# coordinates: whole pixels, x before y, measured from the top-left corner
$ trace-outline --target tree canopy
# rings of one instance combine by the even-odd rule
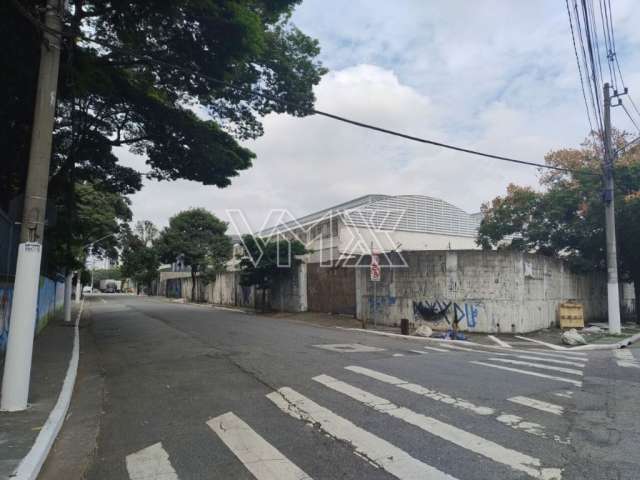
[[[174,263],[180,255],[186,264],[191,266],[192,278],[192,299],[197,301],[196,288],[196,279],[198,272],[203,274],[224,270],[226,261],[230,259],[232,250],[232,244],[230,238],[226,235],[227,223],[220,220],[213,214],[202,208],[195,208],[178,213],[169,220],[169,226],[162,230],[156,244],[161,260],[167,263]]]
[[[123,277],[132,279],[136,284],[138,293],[143,285],[149,287],[158,274],[158,268],[160,264],[160,260],[158,251],[153,244],[157,237],[158,230],[152,222],[146,221],[137,222],[136,227],[133,232],[127,231],[122,241],[121,264],[120,270]]]
[[[506,196],[496,198],[482,207],[484,217],[480,227],[477,242],[485,248],[509,248],[527,251],[534,251],[567,259],[573,268],[580,271],[599,270],[606,268],[606,250],[604,220],[603,184],[601,176],[555,171],[548,171],[540,176],[541,191],[514,185],[508,187]],[[621,279],[634,281],[636,289],[636,303],[640,304],[640,149],[636,146],[619,157],[614,164],[615,188],[614,196],[619,264]],[[582,171],[600,172],[601,142],[597,136],[593,135],[585,141],[581,149],[563,149],[550,152],[545,158],[547,164]],[[626,134],[614,131],[614,147],[618,149],[625,145]]]
[[[244,286],[255,286],[263,291],[262,305],[265,309],[265,291],[271,288],[275,280],[281,275],[289,272],[291,268],[301,261],[295,257],[307,253],[306,247],[300,242],[296,240],[272,239],[261,238],[250,235],[244,235],[242,239],[245,251],[240,261],[240,284]]]
[[[142,188],[141,175],[163,180],[185,179],[220,187],[228,186],[232,178],[251,165],[256,155],[237,141],[258,137],[263,133],[260,117],[274,111],[300,116],[307,115],[314,102],[313,89],[325,71],[317,60],[319,44],[301,32],[289,20],[298,0],[223,0],[196,2],[189,0],[102,1],[70,0],[65,5],[63,44],[49,194],[64,216],[74,216],[73,194],[64,202],[58,201],[78,183],[91,184],[95,190],[126,196]],[[0,75],[0,118],[6,118],[8,127],[0,133],[0,144],[7,156],[0,169],[0,181],[9,187],[1,193],[0,207],[6,209],[24,187],[39,51],[40,33],[12,1],[0,5],[0,26],[9,44],[0,55],[3,65],[12,65],[12,75]],[[113,149],[117,147],[127,148],[145,159],[136,170],[119,164]],[[38,20],[44,0],[20,0],[25,10]]]

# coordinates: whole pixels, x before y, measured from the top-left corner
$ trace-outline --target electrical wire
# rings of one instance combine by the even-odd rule
[[[569,5],[569,0],[565,0],[569,22],[572,40],[573,47],[577,65],[579,76],[581,89],[583,98],[585,105],[588,121],[590,128],[590,132],[594,132],[593,124],[591,119],[591,115],[586,94],[582,70],[577,48],[576,44],[575,35],[573,24],[572,17]]]
[[[278,98],[271,95],[224,81],[196,71],[192,68],[184,67],[158,58],[148,53],[139,53],[123,47],[110,44],[81,34],[71,35],[56,31],[49,28],[37,19],[32,17],[28,12],[24,12],[32,19],[34,24],[40,29],[56,35],[71,36],[96,44],[114,51],[120,51],[138,58],[142,57],[153,63],[163,65],[187,73],[197,75],[212,82],[249,95],[254,95],[284,106],[290,106],[296,108],[302,108],[310,113],[328,118],[344,123],[408,140],[469,154],[517,164],[532,166],[543,169],[547,169],[569,173],[582,174],[592,176],[602,176],[592,171],[566,168],[518,159],[484,152],[411,135],[386,128],[377,126],[313,108],[307,108],[300,104]],[[15,5],[18,0],[12,0]],[[21,7],[19,11],[24,11]]]

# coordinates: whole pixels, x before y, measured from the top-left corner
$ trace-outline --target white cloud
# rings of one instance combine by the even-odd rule
[[[332,70],[316,89],[318,109],[423,137],[540,163],[548,150],[579,144],[587,130],[565,9],[556,2],[430,2],[414,0],[399,2],[306,0],[293,18],[301,29],[320,40],[324,61]],[[369,193],[422,194],[442,198],[469,211],[477,211],[482,203],[503,192],[508,182],[536,185],[536,170],[410,142],[315,116],[302,119],[272,114],[264,119],[265,136],[246,144],[258,154],[253,167],[234,179],[232,186],[222,190],[189,182],[147,182],[143,190],[132,197],[135,218],[148,218],[163,226],[171,215],[191,206],[204,206],[223,218],[225,209],[241,208],[257,229],[270,208],[288,208],[297,216]],[[636,52],[640,39],[629,18],[639,19],[639,12],[628,2],[620,5],[619,51]],[[621,59],[629,85],[640,101],[640,57],[635,52]],[[129,153],[120,156],[126,164],[134,161]]]

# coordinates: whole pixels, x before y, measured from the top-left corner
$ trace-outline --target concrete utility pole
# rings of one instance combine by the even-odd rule
[[[17,262],[9,333],[6,352],[0,409],[4,411],[19,411],[27,408],[34,333],[36,320],[37,301],[45,217],[48,182],[59,67],[61,40],[59,35],[43,31],[34,116],[20,240]],[[62,13],[60,0],[47,0],[44,23],[48,29],[58,32],[62,30]]]
[[[617,256],[615,222],[614,199],[613,154],[611,142],[611,127],[610,112],[611,106],[610,87],[609,83],[605,83],[603,88],[604,100],[604,162],[603,166],[604,176],[604,187],[603,198],[605,206],[605,219],[608,281],[607,285],[608,301],[608,316],[609,332],[615,334],[621,334],[620,308],[618,278]]]

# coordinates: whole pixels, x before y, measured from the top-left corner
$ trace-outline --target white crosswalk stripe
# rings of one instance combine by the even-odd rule
[[[561,468],[543,468],[539,459],[505,447],[481,437],[438,420],[415,412],[407,408],[398,406],[382,398],[327,375],[314,376],[314,380],[326,386],[368,406],[381,413],[389,415],[402,420],[461,447],[484,456],[494,461],[508,466],[515,470],[523,472],[534,478],[541,479],[561,479]]]
[[[439,352],[449,352],[448,350],[441,348],[427,346],[423,346],[423,348],[429,350]]]
[[[126,456],[126,466],[130,480],[180,480],[169,460],[169,456],[163,447],[161,443],[156,443],[139,451]]]
[[[563,415],[564,409],[562,406],[551,403],[531,398],[524,396],[515,396],[507,399],[512,402],[556,415]]]
[[[290,461],[275,448],[265,440],[241,419],[231,412],[211,419],[206,423],[220,438],[253,475],[258,480],[309,480],[312,478]]]
[[[563,360],[552,358],[545,358],[529,355],[514,355],[512,357],[527,360],[534,360],[563,365],[567,365],[579,367],[584,368],[586,365],[586,360],[578,362],[576,361]]]
[[[616,362],[618,366],[623,367],[636,368],[640,368],[640,360],[636,359],[630,350],[626,349],[618,349],[613,351],[613,353],[616,358]]]
[[[581,387],[582,385],[581,381],[568,378],[545,374],[538,372],[520,369],[478,361],[470,361],[471,364],[480,365],[493,368],[511,372],[518,373],[525,375],[534,376],[541,378],[549,379],[562,382],[569,383]]]
[[[550,353],[537,350],[533,350],[517,349],[513,348],[509,349],[488,345],[481,346],[491,350],[482,350],[478,348],[463,347],[457,344],[449,344],[443,343],[442,345],[449,351],[455,350],[478,353],[489,355],[516,357],[520,354],[526,354],[542,361],[545,358],[563,359],[578,362],[588,362],[588,358],[585,353],[578,352],[566,353]],[[482,347],[476,344],[474,347]]]
[[[368,460],[401,480],[416,480],[420,479],[441,480],[456,480],[452,476],[414,458],[401,449],[361,428],[321,406],[292,389],[284,387],[266,396],[284,412],[293,417],[318,427],[328,435],[351,444],[357,453]]]
[[[360,374],[397,387],[445,404],[483,416],[490,416],[495,415],[495,420],[515,430],[523,431],[529,434],[544,438],[550,438],[559,443],[564,444],[568,444],[569,440],[556,435],[551,435],[546,432],[544,426],[513,414],[502,412],[496,412],[493,408],[485,406],[480,406],[459,397],[453,397],[447,394],[430,389],[418,384],[410,383],[400,378],[363,367],[355,366],[348,366],[344,369]]]
[[[565,373],[575,375],[582,376],[583,372],[579,370],[536,363],[524,361],[502,358],[492,357],[487,360],[512,364],[514,365],[530,367],[540,369],[553,371],[561,373]]]

